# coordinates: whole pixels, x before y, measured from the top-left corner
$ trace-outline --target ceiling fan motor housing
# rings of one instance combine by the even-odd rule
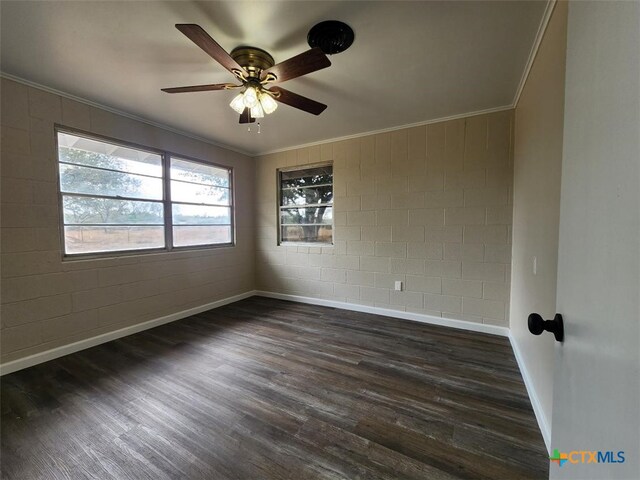
[[[274,66],[275,62],[272,56],[264,50],[255,47],[247,46],[240,46],[233,49],[230,54],[233,59],[249,73],[250,77],[259,77],[260,72],[268,69]]]

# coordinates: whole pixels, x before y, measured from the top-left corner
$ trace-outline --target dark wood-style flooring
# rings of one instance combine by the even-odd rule
[[[296,479],[493,479],[548,478],[548,458],[508,339],[359,313],[255,297],[2,377],[2,479]]]

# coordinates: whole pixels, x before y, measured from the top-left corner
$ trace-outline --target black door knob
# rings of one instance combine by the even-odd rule
[[[563,318],[561,314],[556,314],[553,320],[544,320],[538,313],[531,313],[528,318],[528,327],[530,332],[535,335],[540,335],[544,331],[548,331],[553,333],[557,341],[562,342],[564,338]]]

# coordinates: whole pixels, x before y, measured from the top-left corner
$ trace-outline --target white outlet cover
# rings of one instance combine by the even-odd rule
[[[398,291],[402,291],[402,281],[395,281],[395,290]]]

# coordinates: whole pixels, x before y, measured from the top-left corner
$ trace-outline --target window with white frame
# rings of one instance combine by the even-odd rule
[[[60,129],[57,133],[60,200],[61,204],[64,253],[68,256],[149,250],[169,250],[179,247],[218,245],[230,245],[233,241],[232,217],[231,170],[202,162],[175,157],[168,153],[120,144],[112,141]]]
[[[279,235],[280,243],[332,244],[333,222],[333,172],[331,164],[300,168],[279,170]]]
[[[232,225],[230,174],[229,170],[183,159],[172,157],[171,162],[170,174],[171,180],[170,184],[173,233],[173,246],[186,246],[201,245],[211,243],[231,243]]]

